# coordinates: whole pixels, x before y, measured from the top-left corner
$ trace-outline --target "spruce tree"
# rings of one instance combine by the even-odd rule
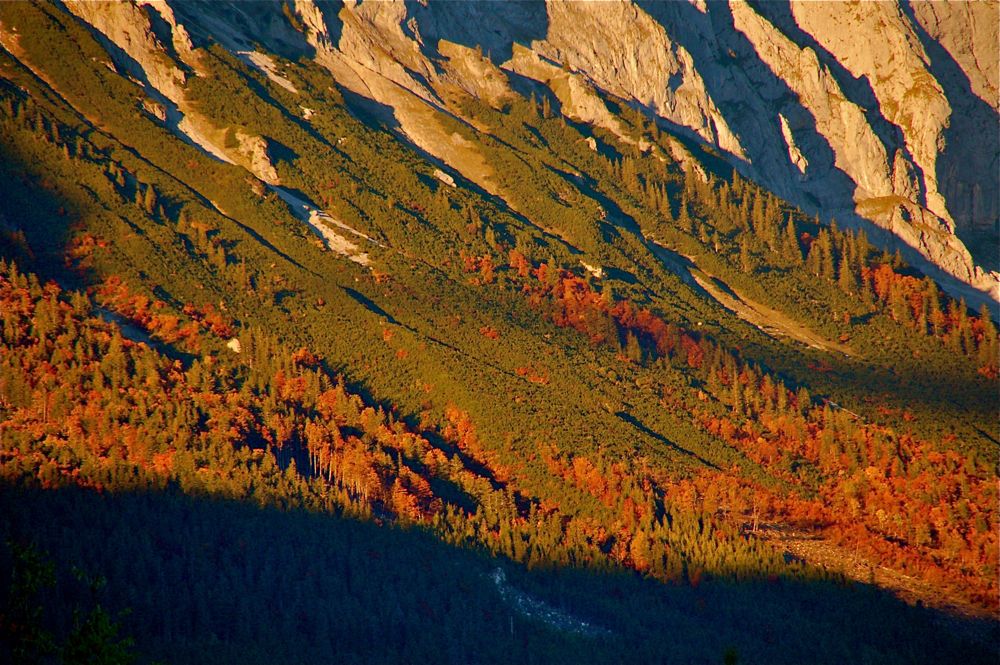
[[[850,264],[847,260],[842,259],[840,265],[838,275],[838,285],[840,289],[846,293],[854,293],[856,289],[857,285],[856,279],[852,268]]]
[[[983,336],[979,349],[979,354],[980,362],[985,366],[996,365],[998,361],[997,352],[998,335],[997,330],[992,321],[988,306],[985,302],[981,306],[979,317],[983,332]]]
[[[740,242],[739,246],[740,254],[740,267],[743,273],[753,273],[753,261],[749,245],[749,241],[746,233],[740,234]]]
[[[789,215],[785,228],[784,245],[783,251],[785,260],[794,266],[802,265],[802,254],[796,229],[794,219]]]
[[[820,259],[821,263],[820,272],[821,276],[829,280],[833,280],[836,276],[835,268],[836,269],[834,253],[832,243],[832,234],[825,230],[820,233],[819,240],[821,250]]]

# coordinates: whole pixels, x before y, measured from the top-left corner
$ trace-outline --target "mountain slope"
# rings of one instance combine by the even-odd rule
[[[628,3],[523,5],[476,7],[474,3],[445,3],[426,6],[397,3],[326,4],[296,3],[299,31],[290,30],[277,5],[200,7],[195,10],[141,2],[166,32],[162,41],[125,36],[145,22],[140,9],[113,8],[84,2],[67,5],[128,54],[143,70],[151,86],[177,103],[176,79],[190,62],[190,39],[219,39],[229,50],[247,59],[257,44],[283,55],[309,53],[351,91],[391,108],[402,131],[419,146],[462,171],[477,160],[467,151],[461,158],[441,135],[427,134],[433,113],[419,111],[423,103],[440,112],[453,113],[446,100],[453,85],[489,100],[505,88],[501,76],[482,75],[493,68],[508,69],[547,86],[559,97],[551,72],[524,66],[523,46],[540,61],[563,67],[569,87],[593,88],[590,101],[560,96],[568,115],[605,126],[614,123],[602,97],[636,103],[667,124],[722,151],[741,173],[809,211],[852,225],[874,222],[881,242],[892,242],[943,270],[952,289],[974,297],[961,283],[996,296],[996,269],[994,252],[980,251],[975,263],[966,248],[996,245],[997,191],[995,182],[997,130],[995,65],[997,27],[995,2],[917,6],[779,3],[696,6],[683,3]],[[877,51],[856,48],[855,31],[883,35]],[[955,36],[975,34],[971,54]]]
[[[811,170],[820,158],[796,133],[800,116],[788,109],[771,130],[798,147],[768,166],[772,141],[753,142],[747,126],[768,116],[748,92],[755,120],[731,115],[733,102],[703,91],[757,88],[762,72],[748,59],[723,83],[694,45],[678,47],[667,12],[696,12],[705,50],[720,42],[779,62],[805,40],[776,9],[737,5],[725,15],[672,5],[511,5],[487,15],[482,4],[145,3],[68,3],[57,5],[18,3],[0,7],[0,172],[4,364],[0,369],[2,475],[16,488],[62,486],[214,496],[418,529],[448,543],[556,576],[569,567],[654,579],[650,608],[673,586],[719,590],[744,581],[817,589],[884,565],[893,572],[865,578],[935,607],[946,631],[996,609],[996,426],[997,332],[988,306],[976,313],[941,290],[956,284],[879,248],[880,238],[820,221],[796,205],[810,186],[832,198],[819,209],[842,220],[835,182],[807,179],[788,185],[786,158]],[[829,92],[844,73],[830,67],[826,84],[802,87],[796,104],[838,103],[823,132],[874,124],[855,161],[886,150],[888,126]],[[650,80],[647,61],[672,74],[676,89],[640,111],[628,105]],[[653,109],[674,105],[715,120],[712,141]],[[514,590],[503,598],[566,618],[552,597]],[[881,643],[854,625],[841,634],[855,658]],[[781,651],[733,627],[733,636],[763,661]],[[660,47],[634,62],[626,24]],[[870,190],[914,182],[863,168]],[[806,532],[818,548],[800,549],[774,536]],[[945,199],[916,195],[907,205],[929,210]],[[904,627],[906,612],[890,601],[882,611]],[[823,571],[817,564],[850,558],[845,571]],[[539,610],[524,620],[546,632]],[[657,641],[643,655],[671,653]],[[957,641],[984,640],[959,629]]]

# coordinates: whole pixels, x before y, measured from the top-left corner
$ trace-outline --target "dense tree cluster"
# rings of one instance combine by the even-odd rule
[[[652,177],[642,187],[664,193],[660,195],[645,194],[646,204],[660,216],[655,230],[686,247],[685,241],[676,236],[677,231],[697,237],[702,244],[727,258],[726,263],[712,262],[717,267],[730,266],[735,283],[751,285],[740,274],[764,277],[776,270],[799,275],[805,282],[815,277],[836,287],[838,291],[851,297],[852,308],[859,312],[880,311],[905,328],[939,340],[978,363],[981,374],[996,379],[1000,354],[996,328],[984,303],[977,317],[971,316],[963,299],[948,298],[930,277],[914,276],[898,253],[877,252],[864,230],[841,230],[834,219],[828,227],[815,220],[805,220],[775,196],[733,174],[731,183],[710,177],[703,182],[687,174],[681,194],[681,220],[672,220],[669,206],[662,203],[667,186]],[[697,232],[688,209],[696,207],[704,221]],[[777,294],[754,289],[766,301],[781,306]],[[846,316],[849,330],[862,315]],[[633,170],[623,176],[642,182]]]
[[[555,474],[595,496],[609,509],[612,519],[563,509],[562,489],[543,496],[526,495],[516,482],[516,474],[478,435],[468,414],[453,406],[446,409],[446,425],[438,431],[412,429],[392,413],[354,396],[306,348],[292,353],[259,333],[241,335],[241,353],[208,354],[187,366],[123,335],[116,326],[99,320],[88,298],[79,292],[68,295],[7,263],[0,278],[4,356],[0,369],[0,392],[4,400],[2,472],[7,479],[28,479],[46,488],[72,484],[101,489],[164,487],[174,483],[187,492],[253,500],[262,505],[301,506],[339,513],[426,524],[450,542],[476,544],[532,565],[624,565],[664,579],[683,580],[709,572],[716,575],[814,574],[795,565],[786,565],[771,548],[740,533],[739,523],[700,514],[700,507],[682,500],[676,507],[650,471],[622,463],[604,470],[578,455],[571,459],[572,474]],[[162,336],[162,319],[146,315],[146,301],[128,297],[126,286],[116,282],[101,288],[108,306],[117,305],[136,323],[147,322],[147,332]],[[731,491],[751,488],[731,479]]]
[[[435,129],[478,152],[489,195],[454,171],[455,188],[441,181],[436,163],[404,143],[382,117],[332,88],[329,73],[309,59],[275,61],[299,92],[290,93],[216,43],[196,46],[201,66],[185,90],[209,133],[237,155],[235,131],[264,139],[282,185],[369,238],[370,267],[356,265],[328,249],[267,184],[184,143],[148,111],[151,100],[88,29],[57,5],[10,3],[0,6],[4,27],[19,34],[23,57],[0,51],[0,256],[18,261],[0,270],[0,498],[21,510],[0,528],[48,539],[51,552],[71,563],[91,553],[122,580],[117,604],[138,609],[128,628],[154,656],[185,662],[313,660],[491,662],[545,660],[717,661],[721,642],[737,644],[751,662],[831,662],[941,661],[958,653],[914,612],[864,596],[758,537],[771,526],[798,526],[846,550],[932,583],[933,592],[996,606],[996,332],[987,312],[973,315],[896,256],[875,249],[863,233],[821,224],[739,176],[709,151],[678,140],[620,101],[605,100],[621,122],[617,133],[566,118],[549,92],[530,100],[513,94],[491,104],[456,91]],[[809,348],[749,326],[696,287],[693,270],[850,347],[851,357]],[[497,606],[522,596],[497,590],[491,573],[500,563],[546,598],[612,631],[597,640]],[[111,534],[126,534],[122,553],[98,547]],[[282,617],[264,630],[253,629],[277,606]],[[819,605],[856,618],[815,617]]]
[[[934,582],[947,581],[956,588],[968,587],[979,602],[996,604],[998,533],[988,525],[996,524],[998,495],[992,472],[985,461],[880,425],[869,424],[832,402],[815,402],[804,387],[794,390],[764,369],[746,362],[717,343],[664,320],[649,310],[596,293],[585,279],[547,263],[533,268],[519,252],[511,251],[510,268],[522,281],[523,292],[559,326],[571,327],[588,336],[592,343],[619,348],[621,360],[669,369],[680,366],[697,379],[689,390],[714,397],[712,406],[681,398],[672,389],[660,397],[664,408],[687,412],[711,434],[734,446],[777,477],[800,487],[787,504],[759,492],[763,519],[782,517],[815,525],[844,542],[862,544],[880,559]],[[575,458],[572,465],[558,464],[558,456],[545,459],[551,470],[580,484],[607,501],[608,486],[585,458]],[[821,496],[815,501],[798,500],[816,492]]]

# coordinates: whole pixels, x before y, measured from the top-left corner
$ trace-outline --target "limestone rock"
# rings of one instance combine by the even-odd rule
[[[261,137],[247,134],[238,130],[235,135],[238,145],[238,151],[247,163],[249,170],[260,179],[268,184],[275,185],[280,183],[278,175],[272,163],[269,153],[267,140]]]
[[[978,267],[964,244],[996,232],[998,216],[998,28],[996,0],[944,3],[844,2],[662,2],[638,0],[599,2],[346,2],[341,5],[295,0],[290,20],[276,3],[208,3],[195,6],[171,0],[101,3],[67,0],[66,7],[120,48],[129,61],[115,63],[190,115],[182,97],[186,77],[199,74],[196,41],[212,39],[235,53],[265,51],[311,58],[329,70],[338,84],[366,100],[408,139],[487,191],[506,196],[474,142],[444,128],[443,113],[466,124],[453,96],[468,93],[498,107],[509,94],[527,94],[524,81],[548,87],[565,115],[632,140],[608,103],[628,103],[659,119],[676,133],[719,150],[741,173],[809,211],[852,225],[871,224],[950,276],[981,291],[996,291],[997,252],[978,251]],[[266,182],[278,179],[263,138],[244,137],[236,154],[221,152],[210,119],[183,117],[176,127],[198,128],[206,150],[243,164]],[[687,169],[702,169],[678,140],[670,151]]]
[[[167,47],[154,32],[149,16],[141,6],[126,2],[110,4],[83,0],[66,0],[65,5],[68,10],[89,24],[124,52],[132,61],[125,63],[124,69],[141,81],[146,82],[175,104],[183,99],[183,88],[186,81],[186,75],[177,62],[167,54]]]
[[[167,118],[167,114],[166,107],[162,104],[153,99],[147,98],[142,101],[142,106],[145,111],[161,122],[165,122]]]
[[[439,169],[435,169],[433,174],[436,179],[452,188],[456,187],[455,179],[450,175],[444,172]]]
[[[931,39],[938,43],[954,60],[968,80],[973,93],[989,106],[996,107],[1000,93],[1000,61],[997,57],[997,45],[1000,40],[1000,21],[997,16],[998,6],[995,0],[971,0],[964,2],[920,2],[911,4],[913,15]]]
[[[921,199],[915,201],[944,219],[950,217],[937,187],[936,166],[940,138],[952,110],[940,85],[927,69],[927,57],[911,25],[899,7],[890,3],[847,3],[837,2],[809,3],[797,2],[792,4],[793,14],[798,25],[809,34],[857,79],[868,80],[883,117],[901,130],[905,148],[922,175],[921,189],[924,193]],[[879,36],[865,41],[865,48],[858,48],[857,34]],[[877,169],[888,174],[888,168]]]
[[[450,83],[494,106],[498,106],[514,94],[509,85],[506,76],[486,57],[482,54],[481,48],[477,49],[440,39],[437,46],[438,52],[443,56],[441,81],[445,84]]]

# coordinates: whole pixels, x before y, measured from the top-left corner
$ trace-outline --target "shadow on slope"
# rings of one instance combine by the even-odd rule
[[[834,213],[840,225],[865,229],[872,241],[891,250],[899,247],[906,259],[934,278],[955,297],[963,296],[976,307],[983,301],[995,305],[991,295],[969,285],[930,262],[919,251],[893,233],[854,213],[857,184],[837,166],[833,147],[817,127],[815,116],[800,100],[799,95],[761,58],[752,42],[735,26],[732,8],[722,3],[709,3],[706,14],[687,3],[665,3],[637,0],[638,6],[661,25],[671,40],[684,47],[694,60],[695,70],[701,72],[708,97],[717,105],[747,154],[760,156],[752,167],[731,154],[728,159],[776,194],[799,205],[808,213],[821,212],[827,219]],[[947,136],[954,143],[942,157],[940,169],[962,170],[963,177],[974,177],[965,171],[978,168],[980,175],[995,172],[995,168],[967,167],[954,162],[964,154],[965,137],[996,136],[996,122],[984,122],[984,111],[974,105],[978,98],[961,90],[961,82],[945,92],[967,101],[977,119],[970,122],[957,113]],[[798,172],[787,155],[761,162],[761,158],[774,153],[768,146],[785,144],[775,107],[789,120],[800,148],[805,147],[809,163],[802,184],[789,186],[784,182],[799,182]],[[858,96],[857,104],[863,109],[871,100],[871,89],[848,75],[842,67],[831,67],[835,79],[846,84],[845,93]],[[962,82],[961,70],[940,47],[930,48],[934,74]],[[889,138],[890,130],[881,123],[884,113],[872,111],[865,114],[883,141]],[[784,27],[788,22],[781,7],[767,4],[765,15]],[[678,127],[673,130],[704,145],[704,140],[689,129]],[[822,63],[829,65],[828,59],[819,51]],[[800,40],[798,31],[788,36]],[[984,191],[996,191],[992,185]]]
[[[982,265],[989,270],[1000,270],[1000,258],[996,250],[998,227],[998,187],[996,177],[998,165],[997,147],[1000,143],[1000,119],[996,110],[974,94],[968,77],[950,53],[929,35],[908,1],[901,4],[902,12],[909,20],[930,60],[929,70],[942,87],[952,109],[949,125],[944,132],[944,148],[937,163],[937,178],[956,224],[956,233]],[[992,242],[983,242],[979,234],[991,236]],[[992,146],[993,150],[981,150],[976,146]]]
[[[71,218],[88,202],[56,196],[44,185],[49,184],[45,177],[34,177],[23,170],[20,156],[0,142],[0,255],[18,260],[21,264],[45,278],[73,284],[77,281],[76,275],[66,267],[64,257],[70,234]]]
[[[987,649],[961,642],[937,626],[931,611],[907,606],[868,586],[801,582],[753,574],[740,583],[707,579],[696,585],[665,585],[624,572],[552,568],[531,570],[472,551],[447,546],[421,530],[386,527],[300,511],[280,511],[173,492],[101,493],[78,489],[44,491],[0,485],[0,537],[17,542],[31,541],[57,559],[62,584],[44,600],[56,633],[72,625],[68,608],[77,602],[70,579],[71,564],[108,579],[103,601],[111,613],[131,608],[122,619],[124,633],[133,635],[143,657],[190,663],[319,662],[720,662],[727,647],[735,649],[743,663],[878,662],[883,663],[995,662]],[[995,625],[986,625],[977,634],[995,636]],[[0,548],[0,559],[9,564],[7,548]],[[531,602],[511,603],[509,598],[530,598]]]
[[[505,3],[445,2],[429,5],[424,2],[406,0],[406,15],[416,20],[422,38],[431,40],[436,45],[436,40],[443,39],[475,49],[479,48],[496,64],[505,62],[511,58],[514,44],[530,45],[532,41],[544,39],[548,31],[548,11],[544,2],[509,2]],[[404,25],[406,30],[411,30],[408,20]]]

